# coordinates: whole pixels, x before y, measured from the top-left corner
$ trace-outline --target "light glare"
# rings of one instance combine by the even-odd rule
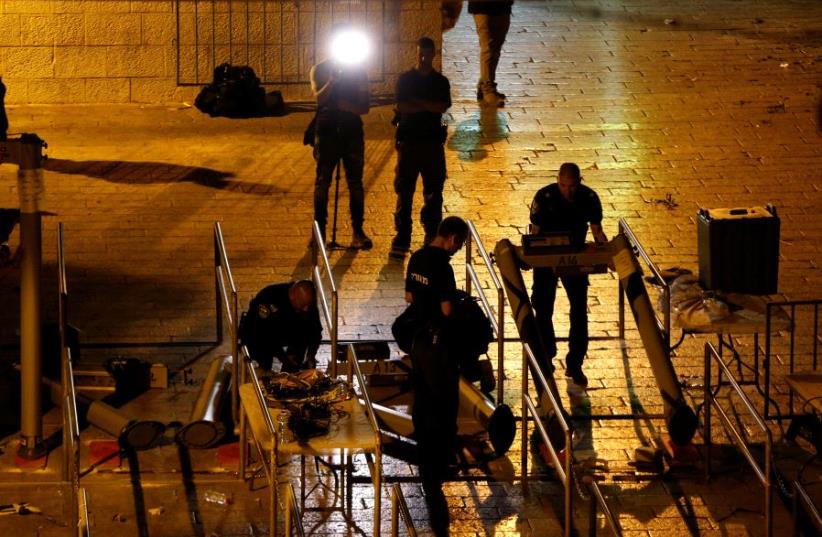
[[[366,35],[358,30],[346,29],[337,33],[332,37],[331,46],[331,52],[334,59],[341,64],[350,65],[354,65],[364,63],[370,52],[370,43]]]

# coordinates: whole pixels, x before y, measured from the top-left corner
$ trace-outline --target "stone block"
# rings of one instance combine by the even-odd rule
[[[16,46],[21,44],[21,25],[20,16],[15,14],[0,15],[0,46]]]
[[[191,103],[196,96],[200,88],[187,86],[183,87],[178,87],[174,78],[164,79],[152,78],[154,79],[133,79],[130,81],[131,85],[131,102],[146,103],[177,103],[185,101]]]
[[[66,46],[68,47],[55,47],[54,73],[57,78],[72,78],[101,77],[106,76],[106,65],[107,47]]]
[[[399,30],[400,41],[407,42],[415,42],[420,36],[432,36],[436,39],[440,33],[439,29],[441,24],[441,15],[439,11],[432,12],[428,11],[402,11],[400,15]]]
[[[4,76],[3,81],[7,88],[5,100],[5,104],[15,104],[28,102],[28,81],[20,79],[8,78]]]
[[[121,0],[50,0],[54,7],[52,12],[59,13],[126,13],[130,11],[130,4],[134,3]],[[172,2],[155,1],[154,4],[169,4]]]
[[[130,81],[126,78],[87,78],[85,81],[85,98],[86,102],[95,103],[120,103],[129,102],[130,98]]]
[[[117,14],[109,13],[88,13],[86,17],[86,45],[140,45],[141,35],[140,28],[141,18],[140,14],[128,13]]]
[[[28,93],[28,102],[41,104],[54,103],[74,103],[85,102],[84,96],[85,84],[83,79],[38,79],[29,82]]]
[[[133,0],[130,2],[131,8],[131,12],[136,13],[157,13],[159,12],[173,14],[173,1],[142,0]]]
[[[169,13],[145,13],[141,15],[142,19],[142,37],[141,42],[145,45],[156,45],[173,46],[176,35],[176,21],[174,15]]]
[[[54,66],[53,64],[54,56],[52,47],[14,47],[12,48],[6,48],[4,52],[6,70],[4,74],[10,77],[31,78],[46,78],[54,76]]]
[[[10,14],[17,13],[40,14],[55,13],[56,2],[49,0],[5,0],[3,7],[5,13]]]
[[[165,72],[165,64],[164,47],[154,46],[127,47],[122,46],[107,47],[105,66],[106,76],[119,77],[162,77]]]

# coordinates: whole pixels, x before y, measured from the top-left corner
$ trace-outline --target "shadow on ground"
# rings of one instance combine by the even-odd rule
[[[45,161],[44,168],[51,172],[73,175],[81,175],[105,180],[114,183],[121,183],[138,185],[143,184],[170,183],[192,183],[211,188],[225,190],[233,190],[258,195],[265,195],[282,190],[270,184],[230,180],[236,174],[208,168],[156,162],[135,162],[114,160],[110,161],[100,160],[79,161],[64,159],[49,159]]]

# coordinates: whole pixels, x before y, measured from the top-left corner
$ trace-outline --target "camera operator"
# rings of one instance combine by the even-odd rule
[[[327,219],[328,193],[336,166],[342,161],[349,192],[350,211],[353,233],[351,248],[368,249],[372,247],[372,241],[363,231],[364,213],[364,191],[362,182],[364,165],[364,136],[361,116],[368,113],[370,95],[367,73],[363,67],[347,65],[328,59],[313,66],[310,73],[311,87],[317,102],[317,111],[314,144],[314,157],[316,161],[316,173],[314,197],[314,219],[318,222],[324,238]]]
[[[396,208],[394,217],[396,234],[392,242],[392,250],[396,253],[404,253],[409,250],[411,242],[412,220],[411,215],[417,176],[422,175],[424,205],[419,213],[425,233],[425,245],[435,237],[442,215],[442,193],[446,175],[444,145],[447,134],[446,127],[442,125],[442,115],[451,105],[450,85],[448,79],[433,68],[433,60],[436,54],[434,41],[426,36],[417,41],[417,65],[399,77],[396,87],[396,145],[398,158],[394,186],[397,197]]]

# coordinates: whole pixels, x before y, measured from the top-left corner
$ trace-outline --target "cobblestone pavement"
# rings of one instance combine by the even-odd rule
[[[822,149],[819,132],[822,47],[822,4],[809,0],[726,0],[669,5],[653,1],[519,1],[500,65],[500,89],[508,95],[508,105],[497,112],[481,110],[472,97],[479,68],[473,22],[466,13],[444,40],[443,69],[453,84],[445,210],[472,220],[489,250],[502,237],[516,238],[526,228],[529,201],[538,188],[553,180],[561,162],[578,162],[587,184],[600,193],[605,209],[605,233],[616,234],[618,218],[626,218],[658,265],[696,269],[696,208],[776,204],[781,220],[779,296],[791,300],[819,298],[822,287],[822,176]],[[43,220],[47,312],[54,312],[56,222],[65,223],[71,319],[88,343],[208,341],[214,337],[213,224],[221,222],[242,308],[262,285],[311,273],[306,249],[312,212],[313,159],[300,140],[311,113],[297,111],[284,117],[246,120],[209,119],[190,106],[20,106],[9,109],[11,131],[35,132],[49,142],[46,183],[48,209],[57,215]],[[705,483],[701,467],[673,469],[663,478],[638,479],[629,464],[635,447],[652,444],[663,429],[659,420],[579,422],[578,455],[599,462],[603,490],[627,535],[762,535],[761,488],[743,461],[727,459],[718,476]],[[378,106],[366,117],[366,229],[376,243],[372,252],[334,251],[330,259],[340,290],[340,338],[388,339],[390,322],[402,309],[403,263],[387,256],[393,231],[393,150],[390,106]],[[196,477],[200,496],[215,478],[242,500],[227,508],[200,503],[201,520],[189,519],[176,449],[169,445],[140,457],[145,506],[165,505],[165,514],[147,516],[145,527],[153,535],[262,534],[266,519],[265,489],[245,495],[209,450],[192,455],[194,470],[215,475]],[[455,535],[560,535],[562,487],[537,463],[538,480],[525,497],[520,481],[448,484]],[[587,394],[571,393],[573,408],[598,414],[661,411],[661,404],[636,331],[630,326],[625,349],[611,339],[593,341],[585,367],[592,384]],[[110,470],[87,477],[95,534],[136,535],[134,489],[125,473]],[[590,308],[591,335],[618,335],[616,276],[593,277]],[[177,375],[173,388],[134,403],[135,411],[186,422],[196,388],[183,384]],[[13,343],[17,324],[17,273],[0,273],[0,342]],[[674,361],[684,380],[701,383],[703,338],[687,338]],[[520,352],[514,344],[508,344],[505,400],[519,409]],[[0,517],[0,524],[45,536],[67,531],[45,518]],[[45,484],[29,495],[58,520],[66,503]],[[354,514],[361,530],[370,532],[370,489],[356,487]],[[164,347],[151,356],[177,368],[202,348]],[[417,527],[426,526],[426,512],[418,484],[403,485]],[[0,206],[18,206],[13,169],[2,167]],[[340,243],[350,240],[345,187],[340,197]],[[788,510],[775,500],[775,534],[785,534],[790,523]],[[335,515],[314,534],[341,534],[344,522]],[[579,532],[587,531],[587,502],[579,500],[575,518]],[[145,355],[146,350],[122,348],[107,354],[90,350],[90,357]],[[0,503],[14,501],[21,488],[1,486]],[[386,473],[409,475],[409,465],[390,460]],[[521,464],[518,438],[508,458],[517,474]],[[13,440],[8,438],[1,466],[10,468]],[[753,348],[748,337],[735,338],[744,355]],[[55,479],[49,470],[33,474],[33,481]],[[14,483],[20,476],[8,468],[2,480]],[[384,494],[383,529],[388,527],[388,501]],[[103,434],[85,431],[84,445]],[[463,256],[456,256],[457,275],[462,276]],[[504,330],[511,336],[516,330],[509,319]],[[567,308],[561,292],[556,311]],[[560,334],[568,324],[558,315]],[[417,225],[413,242],[423,242]],[[194,376],[205,372],[202,359]]]

